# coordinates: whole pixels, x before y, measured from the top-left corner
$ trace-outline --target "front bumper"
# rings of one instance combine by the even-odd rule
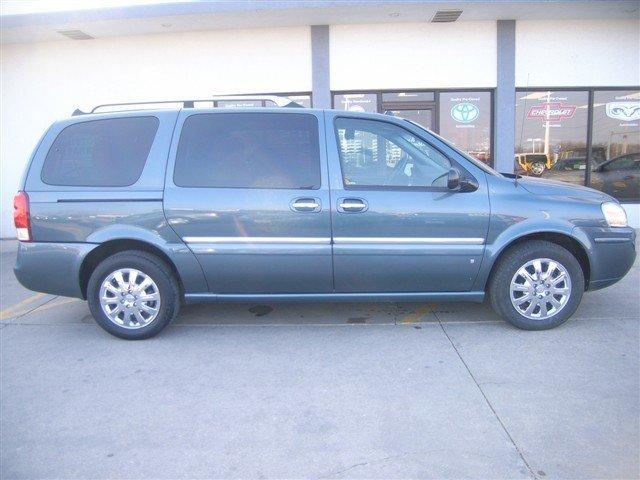
[[[607,287],[621,280],[632,267],[636,257],[636,247],[635,242],[636,234],[634,229],[629,227],[622,228],[588,227],[574,228],[574,236],[579,239],[587,249],[590,263],[590,276],[588,290],[595,290]]]
[[[56,295],[83,298],[80,286],[80,270],[83,260],[90,251],[97,247],[97,244],[79,243],[20,242],[18,250],[14,273],[19,282],[28,289],[35,291]]]

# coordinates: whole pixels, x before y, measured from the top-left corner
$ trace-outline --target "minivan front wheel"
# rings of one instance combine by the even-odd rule
[[[90,309],[97,323],[106,331],[121,338],[130,339],[144,339],[156,335],[176,317],[180,301],[178,284],[170,268],[158,257],[142,251],[125,251],[113,255],[105,259],[95,268],[88,282],[87,295]]]
[[[580,302],[584,289],[584,277],[579,262],[568,250],[554,243],[535,240],[520,244],[512,248],[500,259],[489,285],[489,296],[494,310],[510,323],[519,328],[529,330],[541,330],[555,327],[563,323],[574,313]]]

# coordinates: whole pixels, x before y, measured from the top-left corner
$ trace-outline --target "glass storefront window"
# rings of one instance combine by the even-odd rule
[[[631,91],[595,91],[593,109],[592,149],[593,157],[590,186],[605,192],[623,202],[636,202],[640,200],[639,194],[640,186],[640,89]]]
[[[440,92],[439,97],[439,134],[465,152],[490,165],[492,164],[491,153],[491,92],[460,92]]]
[[[336,109],[360,112],[366,112],[375,113],[378,111],[377,98],[377,94],[361,93],[357,93],[353,94],[338,94],[334,95],[334,108]]]
[[[311,108],[311,93],[271,93],[243,94],[233,95],[237,97],[247,97],[227,100],[216,100],[213,105],[218,108],[261,108],[259,107],[275,108],[278,106],[274,101],[267,99],[260,99],[260,97],[269,96],[274,96],[288,99],[301,105],[306,108]],[[212,103],[204,101],[200,102],[196,101],[194,106],[199,107],[210,107]]]
[[[261,100],[220,100],[215,103],[218,108],[258,108],[263,106]]]
[[[395,116],[401,117],[412,121],[430,130],[433,130],[433,117],[431,109],[403,109],[401,110],[388,110],[384,112],[386,113]]]
[[[614,90],[584,88],[573,90],[520,90],[516,92],[515,173],[553,179],[583,185],[588,181],[590,186],[609,194],[623,202],[640,202],[640,89]],[[335,93],[333,97],[334,108],[362,112],[381,112],[409,119],[438,133],[457,147],[492,166],[492,95],[490,91],[426,91]],[[591,163],[587,172],[587,134],[590,127],[592,135],[591,150]],[[593,124],[588,126],[589,108],[593,109]],[[589,105],[590,92],[593,92],[593,104]]]
[[[586,175],[586,148],[588,113],[588,91],[548,91],[518,91],[516,95],[516,130],[515,173],[554,179],[584,186]],[[595,162],[602,162],[604,152],[594,149],[592,154]]]
[[[382,102],[391,102],[395,103],[402,102],[431,102],[435,101],[435,96],[434,92],[391,92],[387,93],[382,93]]]
[[[311,108],[311,96],[309,95],[286,95],[290,100],[299,104],[306,108]]]
[[[434,130],[435,110],[435,92],[384,92],[381,94],[382,100],[382,111],[387,114],[404,118],[411,120],[430,130]]]

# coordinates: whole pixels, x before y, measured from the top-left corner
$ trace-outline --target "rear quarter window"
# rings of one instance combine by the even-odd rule
[[[138,180],[143,170],[158,128],[159,120],[155,117],[126,117],[82,122],[68,126],[58,135],[48,152],[43,165],[41,179],[46,184],[60,186],[116,187],[130,186]]]

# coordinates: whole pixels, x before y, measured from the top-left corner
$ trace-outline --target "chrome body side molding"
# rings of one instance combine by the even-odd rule
[[[270,237],[184,237],[184,241],[187,243],[208,244],[228,244],[233,243],[238,244],[263,244],[267,243],[274,244],[285,244],[289,243],[304,244],[330,244],[332,240],[328,237],[281,237],[274,236]]]
[[[430,293],[418,292],[372,293],[339,293],[305,294],[227,294],[205,293],[189,293],[184,296],[187,303],[208,302],[240,302],[263,301],[285,302],[308,301],[344,301],[348,302],[357,301],[385,302],[390,301],[458,301],[483,302],[485,295],[484,291],[473,291],[469,292],[434,292]]]
[[[437,245],[484,245],[484,238],[464,237],[455,238],[451,237],[446,238],[442,237],[334,237],[333,243],[338,244],[414,244]]]
[[[272,237],[184,237],[185,242],[191,244],[331,244],[411,244],[434,245],[483,245],[485,240],[479,237],[361,237],[335,237],[332,239],[328,237],[280,237],[274,236]]]

